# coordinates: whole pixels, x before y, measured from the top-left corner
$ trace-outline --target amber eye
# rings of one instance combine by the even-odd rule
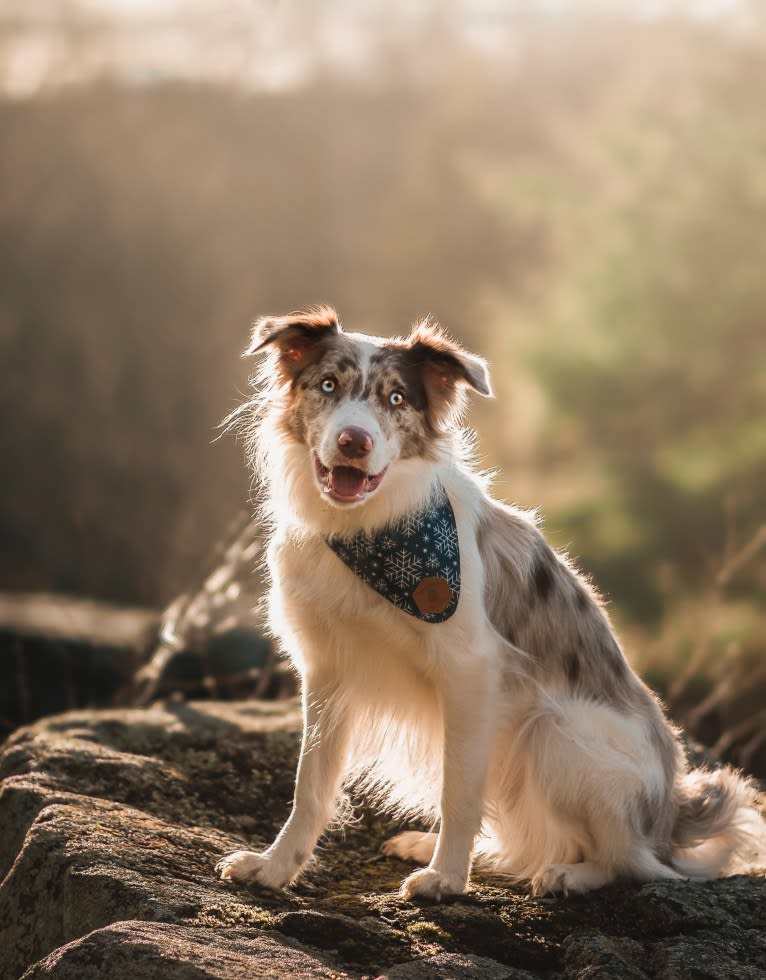
[[[328,377],[323,379],[320,386],[322,392],[326,394],[332,393],[336,390],[337,384],[334,378]]]
[[[389,403],[394,407],[401,407],[405,401],[405,397],[403,393],[399,391],[395,391],[390,394],[389,399]]]

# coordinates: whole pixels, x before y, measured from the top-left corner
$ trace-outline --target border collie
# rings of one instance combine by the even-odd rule
[[[491,396],[487,366],[429,321],[417,323],[407,339],[388,340],[343,331],[332,308],[258,320],[247,354],[266,354],[251,397],[231,418],[245,433],[269,524],[270,625],[301,676],[304,728],[292,812],[273,844],[261,853],[238,851],[222,858],[216,868],[222,878],[280,889],[292,882],[309,861],[319,837],[336,815],[344,786],[361,785],[388,809],[433,820],[434,833],[404,832],[383,844],[384,853],[427,865],[406,877],[399,894],[436,900],[465,891],[474,858],[541,893],[590,891],[618,879],[706,878],[735,872],[763,860],[766,831],[755,786],[730,768],[690,769],[676,733],[653,694],[630,668],[595,589],[543,537],[532,515],[491,499],[485,478],[474,471],[460,417],[466,391]]]

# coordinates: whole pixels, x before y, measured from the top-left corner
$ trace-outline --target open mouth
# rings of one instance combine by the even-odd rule
[[[344,503],[350,503],[362,501],[365,497],[379,486],[386,472],[387,467],[377,474],[371,475],[358,468],[344,465],[329,467],[324,466],[315,454],[314,459],[317,478],[324,493],[328,494],[333,500]]]

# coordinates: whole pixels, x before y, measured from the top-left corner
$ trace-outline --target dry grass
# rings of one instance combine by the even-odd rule
[[[751,568],[766,551],[766,524],[762,524],[746,541],[738,541],[732,520],[729,529],[723,556],[704,594],[687,606],[672,604],[654,642],[637,641],[636,648],[644,649],[637,666],[662,692],[672,716],[690,734],[709,746],[715,755],[763,778],[766,774],[766,663],[759,645],[762,638],[755,626],[760,618],[759,610],[733,596],[738,576]]]

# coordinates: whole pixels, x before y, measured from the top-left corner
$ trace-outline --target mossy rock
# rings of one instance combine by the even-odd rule
[[[575,978],[659,978],[677,980],[766,977],[766,878],[736,877],[706,884],[668,883],[614,886],[581,898],[538,898],[500,878],[476,874],[469,894],[440,907],[402,902],[396,889],[408,866],[379,856],[379,843],[399,826],[359,806],[357,820],[328,833],[307,873],[290,891],[278,894],[219,882],[212,869],[220,854],[242,846],[259,848],[271,840],[289,810],[301,717],[296,703],[223,703],[204,701],[127,710],[78,711],[42,720],[11,735],[0,754],[0,937],[0,978],[191,980],[249,977],[389,977],[393,980]]]

